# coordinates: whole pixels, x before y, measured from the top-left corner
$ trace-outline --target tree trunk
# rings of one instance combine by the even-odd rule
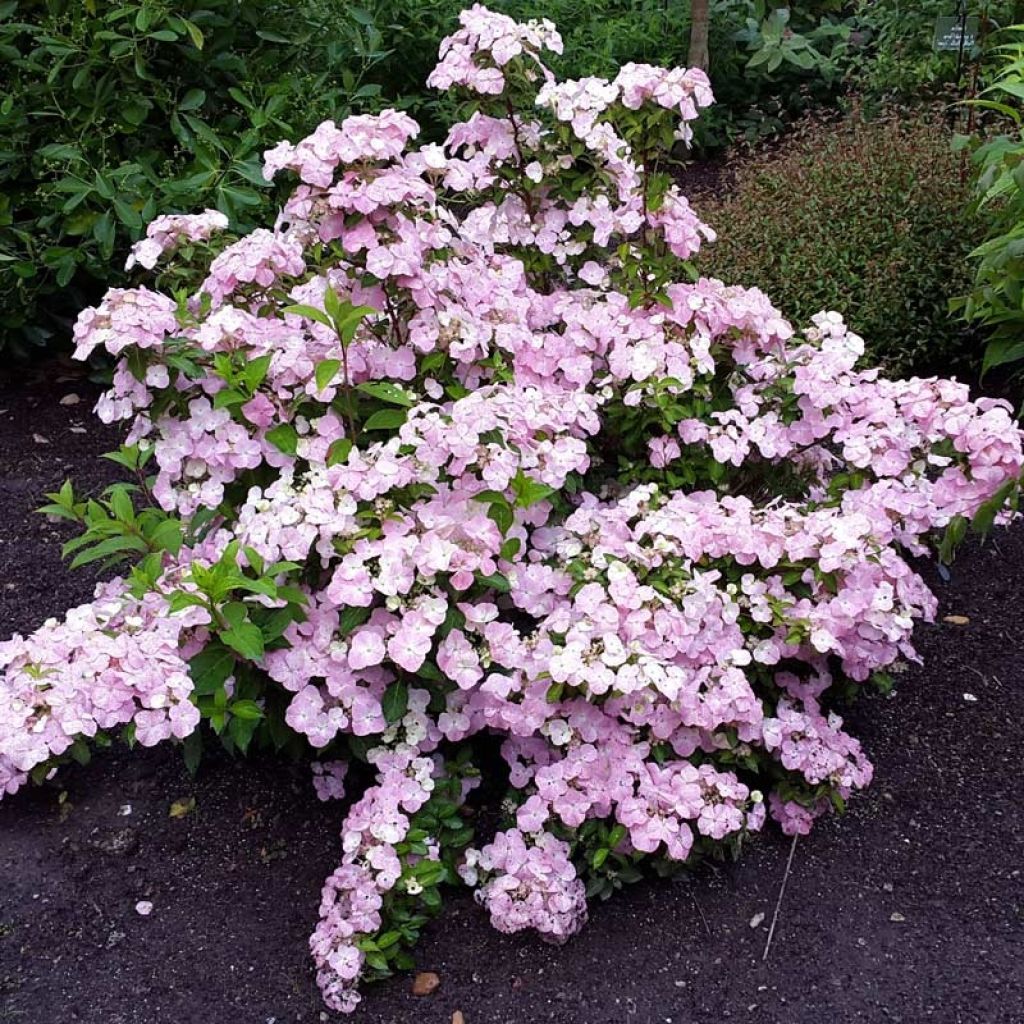
[[[707,71],[709,64],[709,0],[691,0],[691,29],[689,45],[688,65]]]

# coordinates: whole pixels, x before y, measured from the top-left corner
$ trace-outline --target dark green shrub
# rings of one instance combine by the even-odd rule
[[[953,304],[967,319],[982,324],[989,332],[982,369],[1024,361],[1024,101],[1024,25],[1013,27],[999,37],[999,45],[993,50],[996,59],[991,78],[977,105],[995,118],[1003,132],[974,142],[975,189],[977,194],[972,208],[985,238],[971,256],[974,272],[973,288]]]
[[[259,172],[262,149],[285,134],[300,133],[349,103],[371,104],[378,90],[364,77],[385,54],[375,32],[350,17],[324,31],[327,6],[314,1],[244,3],[231,0],[134,0],[7,0],[0,4],[0,52],[5,78],[0,109],[0,347],[6,342],[16,350],[66,333],[67,323],[88,300],[121,277],[114,269],[144,225],[158,213],[216,206],[241,229],[265,220],[271,197]]]
[[[753,156],[739,168],[735,191],[726,198],[697,202],[703,217],[719,232],[720,240],[700,252],[699,271],[737,283],[761,287],[798,322],[823,309],[842,309],[853,329],[865,338],[871,358],[894,371],[930,372],[971,357],[963,342],[964,326],[948,313],[949,299],[963,291],[968,278],[965,261],[977,238],[965,216],[970,190],[961,181],[959,158],[952,150],[950,135],[939,120],[924,113],[892,115],[872,122],[856,117],[840,123],[808,122],[780,150]]]
[[[906,101],[914,98],[933,99],[937,88],[955,83],[958,54],[952,51],[936,51],[933,44],[936,17],[955,15],[957,4],[948,0],[858,0],[849,6],[854,8],[855,44],[847,53],[846,73],[853,92],[871,101]],[[964,78],[968,78],[967,65],[980,59],[982,39],[1011,18],[1015,4],[1009,0],[967,0],[967,14],[980,20],[978,45],[964,52]]]

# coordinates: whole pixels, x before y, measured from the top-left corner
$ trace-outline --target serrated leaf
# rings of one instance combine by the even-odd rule
[[[258,661],[264,656],[264,642],[262,631],[252,623],[242,622],[228,630],[221,632],[220,637],[222,642],[250,661]]]

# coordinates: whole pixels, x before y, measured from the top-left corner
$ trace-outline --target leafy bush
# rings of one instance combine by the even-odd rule
[[[735,189],[724,198],[700,204],[704,214],[721,229],[721,240],[702,251],[699,266],[704,273],[763,287],[798,318],[805,319],[823,309],[849,306],[853,327],[867,339],[871,358],[894,371],[934,372],[972,359],[962,323],[950,316],[948,304],[966,285],[965,257],[979,237],[965,214],[970,197],[948,132],[937,117],[897,111],[880,120],[868,121],[856,116],[842,124],[812,119],[779,150],[765,151],[740,163]]]
[[[678,278],[709,231],[656,162],[712,99],[704,74],[626,64],[612,81],[548,81],[541,57],[562,47],[550,23],[519,24],[475,6],[444,45],[430,84],[456,94],[466,119],[453,125],[444,144],[410,148],[417,124],[396,110],[323,124],[307,139],[268,151],[264,173],[299,178],[275,225],[231,240],[217,214],[154,221],[133,257],[156,269],[158,288],[113,289],[74,329],[80,359],[100,346],[120,361],[99,416],[132,422],[128,446],[115,456],[130,478],[91,502],[66,485],[44,510],[85,527],[67,549],[77,563],[129,561],[126,576],[100,586],[95,601],[0,647],[0,791],[9,793],[118,736],[145,746],[178,738],[192,767],[215,736],[229,751],[287,749],[318,758],[314,781],[324,798],[359,791],[344,820],[342,863],[326,882],[311,947],[324,997],[333,1009],[354,1009],[358,983],[410,965],[409,949],[449,883],[467,882],[498,928],[564,941],[586,920],[586,893],[607,895],[651,864],[664,871],[736,850],[771,815],[792,835],[870,781],[872,767],[834,709],[838,700],[910,655],[913,620],[933,614],[935,599],[904,558],[945,526],[954,541],[972,516],[989,526],[1022,469],[1021,437],[1002,402],[970,402],[965,386],[942,380],[889,381],[854,367],[864,343],[830,312],[798,334],[760,291]],[[498,833],[476,835],[464,808],[490,759],[476,755],[495,736],[508,769],[487,780],[508,792]]]
[[[954,305],[969,319],[990,328],[983,369],[1014,363],[1024,359],[1024,113],[1021,102],[1024,92],[1024,26],[1015,26],[1003,36],[1009,40],[994,49],[998,59],[995,75],[977,105],[995,113],[1001,124],[1013,130],[977,144],[973,156],[976,172],[976,200],[973,208],[979,219],[985,240],[970,254],[975,266],[973,288]]]
[[[845,52],[845,70],[853,91],[860,97],[885,104],[908,101],[915,98],[934,103],[936,92],[955,83],[958,55],[956,51],[938,51],[933,47],[936,17],[955,15],[957,5],[945,0],[914,0],[910,2],[878,2],[874,0],[858,0],[852,14],[856,45]],[[966,4],[968,15],[979,19],[982,34],[988,34],[1011,19],[1015,5],[1007,0],[975,0]],[[982,55],[982,41],[979,37],[975,46],[964,52],[964,74],[968,64],[979,61]]]
[[[303,131],[351,101],[371,104],[378,90],[363,79],[383,54],[378,36],[350,20],[325,43],[316,2],[239,4],[233,0],[190,0],[172,5],[152,0],[125,3],[96,0],[6,0],[0,4],[0,52],[5,64],[5,94],[0,106],[0,257],[4,270],[0,287],[0,345],[45,344],[55,333],[65,336],[76,313],[108,284],[124,280],[118,266],[145,223],[161,213],[209,205],[227,214],[235,226],[244,229],[264,220],[275,207],[258,170],[262,150],[286,132]],[[347,62],[338,68],[339,49]]]

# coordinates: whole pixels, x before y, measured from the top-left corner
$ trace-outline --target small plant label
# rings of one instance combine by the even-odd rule
[[[965,52],[971,50],[976,44],[978,33],[978,17],[970,17],[963,20],[956,16],[941,16],[936,19],[934,41],[934,49],[941,51],[958,51],[962,48]]]

